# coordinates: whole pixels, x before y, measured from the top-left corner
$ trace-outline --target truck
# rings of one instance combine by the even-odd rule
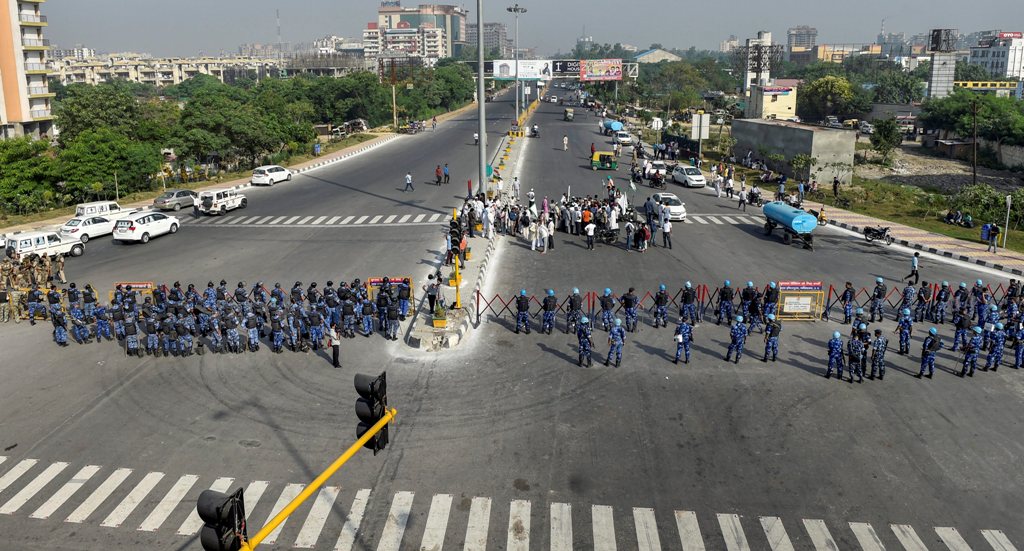
[[[813,250],[813,239],[812,232],[818,225],[818,218],[805,211],[780,201],[765,203],[762,209],[766,219],[764,227],[766,235],[771,235],[776,228],[780,228],[783,232],[783,244],[790,245],[795,240],[802,242],[805,249]]]

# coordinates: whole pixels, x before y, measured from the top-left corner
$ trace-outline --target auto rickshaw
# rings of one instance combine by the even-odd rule
[[[564,120],[566,121],[570,121],[574,120],[574,109],[572,108],[565,108],[564,111]]]
[[[604,151],[597,151],[592,155],[591,164],[592,170],[617,170],[618,166],[618,160],[614,152]]]

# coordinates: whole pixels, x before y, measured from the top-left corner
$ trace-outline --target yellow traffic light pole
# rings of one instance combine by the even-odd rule
[[[299,507],[307,499],[311,496],[338,470],[353,456],[375,435],[397,416],[397,410],[392,408],[369,430],[353,444],[280,512],[247,542],[242,543],[241,551],[252,551]]]

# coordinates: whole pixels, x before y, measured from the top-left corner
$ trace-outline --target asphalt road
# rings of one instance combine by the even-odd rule
[[[352,373],[388,371],[390,401],[400,414],[384,455],[359,454],[327,484],[332,487],[290,519],[267,549],[698,549],[787,549],[872,549],[860,539],[871,530],[885,549],[952,549],[950,526],[971,550],[995,549],[1000,536],[1024,545],[1021,515],[1024,480],[1017,467],[1021,454],[1021,374],[1008,368],[962,380],[948,373],[957,356],[943,351],[934,380],[915,380],[918,340],[909,359],[891,353],[887,379],[854,384],[821,378],[825,341],[836,323],[786,323],[779,363],[762,364],[757,334],[740,364],[722,363],[727,330],[705,322],[696,332],[695,361],[686,367],[670,363],[671,330],[646,328],[627,337],[623,367],[575,367],[575,339],[563,334],[513,335],[507,317],[486,320],[455,352],[421,353],[375,338],[345,341],[341,371],[318,354],[257,354],[126,360],[114,343],[55,349],[44,326],[0,328],[0,378],[0,535],[9,549],[198,549],[189,514],[202,487],[246,487],[252,534],[295,487],[309,481],[354,439]],[[487,294],[579,286],[581,290],[677,287],[685,280],[709,284],[795,278],[868,284],[877,274],[892,280],[905,274],[907,252],[869,244],[839,231],[824,230],[812,253],[764,236],[754,221],[714,224],[712,215],[734,216],[733,204],[709,197],[707,191],[679,191],[692,216],[703,214],[709,223],[678,224],[672,251],[655,248],[644,254],[603,247],[588,253],[577,239],[560,235],[555,250],[542,257],[513,239],[498,245]],[[279,227],[254,228],[199,224],[143,247],[118,247],[105,262],[91,250],[78,268],[94,280],[147,278],[204,282],[215,277],[322,280],[338,274],[347,279],[428,262],[439,247],[426,226],[361,228]],[[255,192],[246,216],[361,216],[441,212],[458,203],[459,191],[418,184],[415,196],[397,191],[406,167],[393,162],[403,155],[418,159],[415,175],[443,161],[443,130],[450,133],[449,158],[469,168],[475,155],[460,137],[473,131],[469,120],[400,141],[281,187]],[[523,185],[557,198],[567,185],[598,188],[601,176],[583,167],[597,122],[578,110],[575,123],[560,123],[561,107],[545,104],[535,115],[545,137],[528,143]],[[925,259],[923,277],[968,281],[993,275]],[[561,152],[561,134],[569,134],[572,152]],[[608,350],[598,330],[596,353]],[[373,179],[372,193],[359,182]]]

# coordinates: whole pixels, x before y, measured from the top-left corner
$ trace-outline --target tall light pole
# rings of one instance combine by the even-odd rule
[[[477,46],[478,50],[477,87],[478,117],[478,133],[479,137],[478,152],[478,188],[481,193],[486,192],[485,183],[487,176],[487,157],[486,110],[484,63],[485,65],[484,37],[483,0],[477,0]]]
[[[520,93],[519,70],[518,64],[519,58],[519,30],[518,19],[519,15],[527,12],[526,8],[519,6],[517,2],[514,6],[507,8],[507,11],[513,13],[515,17],[514,57],[515,69],[515,109],[516,125],[519,126],[520,112]],[[480,31],[482,34],[482,26]]]

